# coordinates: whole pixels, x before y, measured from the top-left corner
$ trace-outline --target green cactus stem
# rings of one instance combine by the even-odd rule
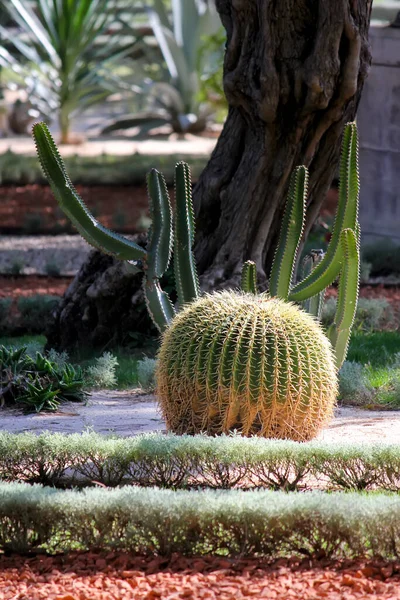
[[[176,168],[175,185],[175,232],[174,261],[175,281],[178,297],[178,302],[181,307],[195,299],[200,295],[200,289],[197,273],[197,269],[192,249],[194,242],[195,229],[194,214],[192,199],[190,171],[186,163],[181,162],[177,164]]]
[[[146,251],[137,244],[103,226],[100,222],[96,220],[87,208],[84,202],[75,189],[67,174],[64,164],[60,156],[46,124],[40,123],[33,126],[33,133],[40,162],[45,175],[61,208],[75,226],[84,239],[92,246],[119,259],[126,260],[140,260],[146,256]]]
[[[152,224],[148,233],[147,254],[147,268],[146,273],[149,280],[162,277],[165,273],[169,265],[171,257],[173,245],[172,210],[168,193],[164,178],[157,170],[152,169],[147,176],[147,185],[150,208],[150,215]]]
[[[348,123],[345,129],[342,146],[340,169],[339,200],[332,236],[323,260],[313,269],[309,276],[294,286],[289,295],[289,300],[299,302],[316,295],[333,283],[340,273],[344,257],[341,241],[341,232],[345,229],[356,230],[358,213],[359,183],[358,160],[358,139],[356,123]]]
[[[258,295],[225,291],[204,296],[188,305],[176,316],[164,333],[158,359],[157,390],[162,412],[169,430],[179,434],[205,432],[209,434],[219,434],[237,430],[244,435],[255,435],[303,441],[313,438],[332,416],[337,391],[336,370],[331,344],[314,319],[296,306],[265,294]]]
[[[335,350],[336,362],[337,369],[339,370],[345,359],[347,352],[351,331],[353,325],[357,307],[359,284],[360,256],[357,235],[350,229],[346,229],[342,232],[341,239],[344,257],[345,257],[342,271],[340,276],[337,303],[337,307],[333,325],[329,329],[328,336]]]
[[[257,281],[257,277],[256,264],[252,261],[246,261],[243,265],[242,269],[241,282],[241,290],[247,293],[258,294]]]
[[[304,226],[306,203],[308,180],[308,172],[305,166],[298,166],[292,174],[290,182],[288,197],[277,249],[275,254],[270,277],[269,289],[271,296],[281,297],[284,301],[288,299],[296,256]]]
[[[162,290],[158,281],[159,280],[149,280],[144,276],[143,283],[143,289],[147,308],[149,315],[160,332],[163,332],[169,325],[175,315],[175,309],[167,293]]]
[[[325,295],[325,289],[318,294],[302,302],[301,305],[304,310],[318,319],[320,319]],[[318,249],[314,250],[311,250],[309,254],[303,259],[303,277],[308,276],[311,271],[323,260],[325,254],[322,249]]]
[[[147,183],[152,221],[146,250],[125,237],[118,234],[105,227],[94,218],[74,188],[67,173],[63,161],[45,123],[39,123],[32,128],[41,165],[60,207],[73,223],[86,241],[97,249],[118,259],[126,260],[128,269],[132,272],[144,271],[143,289],[149,314],[159,330],[163,332],[175,314],[174,308],[168,296],[160,287],[159,280],[168,268],[173,248],[172,213],[167,189],[163,176],[154,169],[148,174]],[[182,180],[182,166],[176,176],[178,182]]]

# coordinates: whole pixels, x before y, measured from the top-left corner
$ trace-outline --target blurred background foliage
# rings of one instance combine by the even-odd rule
[[[2,0],[0,16],[0,86],[26,91],[25,107],[30,116],[58,122],[62,142],[69,143],[75,125],[74,120],[83,111],[91,115],[91,123],[102,127],[102,134],[136,128],[136,133],[145,134],[157,127],[168,125],[176,133],[201,132],[215,119],[222,120],[227,112],[222,87],[222,70],[225,34],[213,2],[205,0],[150,0],[146,2],[117,0]]]

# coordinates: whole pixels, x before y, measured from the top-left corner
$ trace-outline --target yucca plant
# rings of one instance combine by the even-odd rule
[[[203,46],[203,36],[215,34],[222,26],[214,4],[205,0],[171,0],[171,13],[167,9],[165,0],[153,0],[152,5],[147,7],[148,20],[165,62],[169,81],[153,82],[141,91],[147,95],[148,109],[138,114],[126,115],[105,127],[102,133],[109,133],[116,130],[137,127],[145,127],[148,130],[168,123],[176,133],[197,132],[204,130],[211,112],[208,102],[200,102],[200,81],[208,56]]]
[[[27,80],[30,93],[36,101],[41,112],[50,117],[57,113],[61,135],[61,143],[67,143],[70,139],[71,119],[78,111],[82,111],[105,99],[116,90],[118,79],[112,71],[116,59],[124,55],[128,48],[123,45],[118,31],[109,31],[118,15],[118,4],[116,0],[38,0],[35,11],[25,0],[3,0],[4,7],[20,28],[22,33],[17,35],[4,27],[0,27],[0,34],[29,64],[24,64],[3,48],[0,54],[0,64],[9,68]],[[98,43],[99,36],[109,34],[104,42]],[[134,39],[127,47],[132,47]]]
[[[312,439],[331,416],[337,392],[336,374],[345,358],[358,298],[359,253],[358,198],[359,194],[357,129],[355,123],[349,123],[345,129],[341,156],[339,202],[331,240],[325,253],[315,252],[310,261],[305,278],[299,282],[293,282],[298,249],[304,226],[308,175],[306,167],[297,167],[291,178],[288,199],[279,241],[271,272],[268,294],[258,294],[255,264],[246,262],[242,272],[242,292],[224,292],[201,297],[192,247],[194,242],[194,222],[189,167],[184,163],[177,164],[175,183],[175,215],[174,220],[163,176],[153,169],[147,177],[152,224],[146,249],[104,227],[94,219],[73,187],[59,154],[46,126],[40,123],[33,128],[40,161],[59,204],[86,240],[95,247],[127,261],[132,269],[144,271],[144,291],[150,315],[163,334],[157,370],[157,388],[162,410],[169,429],[179,433],[193,433],[204,431],[215,434],[237,429],[243,433],[300,440]],[[317,322],[325,289],[339,278],[339,291],[335,319],[326,337]],[[161,289],[159,281],[168,268],[173,249],[178,303],[182,310],[177,316],[169,296]]]

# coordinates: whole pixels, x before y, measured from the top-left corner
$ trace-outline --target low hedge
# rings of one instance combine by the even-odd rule
[[[330,493],[317,492],[289,494],[262,490],[245,492],[241,490],[176,491],[127,487],[118,490],[88,489],[81,491],[65,491],[18,483],[4,484],[0,485],[0,549],[5,551],[26,552],[38,549],[54,552],[95,549],[127,551],[135,553],[170,555],[176,552],[187,555],[215,554],[237,556],[278,556],[295,554],[341,558],[360,556],[379,556],[387,559],[398,558],[400,553],[400,498],[394,495],[354,493]]]
[[[74,184],[91,185],[145,185],[147,171],[154,167],[163,172],[167,184],[172,185],[174,180],[174,169],[176,163],[185,160],[190,163],[193,176],[196,180],[204,168],[208,160],[208,156],[190,156],[178,154],[162,155],[147,155],[136,153],[132,155],[123,156],[102,154],[98,156],[83,156],[75,155],[64,158],[68,172]],[[8,151],[0,155],[0,185],[48,184],[36,156],[28,156]]]
[[[4,481],[21,481],[64,487],[72,485],[89,486],[99,483],[112,487],[129,484],[166,487],[174,489],[208,487],[225,489],[235,487],[263,487],[290,491],[304,488],[323,487],[329,489],[356,490],[381,489],[396,491],[400,490],[400,445],[331,444],[321,442],[303,443],[234,436],[222,436],[215,438],[204,436],[180,436],[156,434],[146,434],[130,438],[106,437],[93,433],[75,434],[71,435],[44,433],[38,436],[32,433],[16,435],[4,432],[0,434],[0,479]]]

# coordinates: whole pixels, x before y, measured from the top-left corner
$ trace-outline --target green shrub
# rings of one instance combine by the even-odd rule
[[[365,261],[371,264],[371,276],[375,277],[379,277],[391,275],[400,275],[400,246],[388,239],[385,239],[378,242],[363,247],[362,256]]]
[[[104,352],[103,355],[95,359],[95,364],[87,368],[86,373],[86,378],[89,385],[95,388],[111,388],[115,387],[117,382],[116,373],[116,368],[118,365],[118,359],[109,352]]]
[[[22,272],[24,268],[24,263],[22,259],[14,259],[8,270],[9,274],[16,276],[20,275]]]
[[[339,372],[339,397],[342,404],[366,404],[372,401],[373,396],[373,392],[369,384],[366,372],[365,367],[359,363],[347,361],[345,361]]]
[[[146,434],[128,438],[113,436],[106,437],[92,432],[72,435],[44,433],[38,436],[30,433],[17,435],[0,431],[0,479],[8,481],[22,481],[60,486],[91,486],[100,483],[111,487],[129,484],[144,486],[157,486],[174,489],[206,487],[220,489],[239,487],[244,489],[260,487],[289,491],[309,489],[323,485],[328,489],[382,489],[400,491],[400,448],[398,444],[361,444],[314,442],[307,444],[258,438],[244,438],[238,435],[213,437],[205,436],[179,436],[159,434]]]
[[[61,402],[66,400],[81,401],[85,399],[86,395],[82,390],[83,382],[81,371],[68,364],[61,368],[57,364],[38,352],[34,358],[28,355],[25,347],[17,349],[9,349],[0,345],[0,387],[2,391],[1,400],[1,405],[8,404],[20,404],[27,411],[56,410]]]
[[[52,260],[46,263],[45,268],[45,272],[48,276],[53,277],[59,277],[61,272],[60,267],[56,261]]]
[[[363,260],[361,260],[360,265],[360,282],[362,283],[366,283],[368,282],[370,278],[372,265],[369,263]]]
[[[73,182],[85,185],[142,185],[149,168],[154,164],[163,170],[166,181],[169,185],[173,184],[175,164],[187,157],[181,154],[148,155],[142,154],[136,154],[134,164],[131,155],[123,156],[103,154],[98,156],[79,156],[78,161],[76,156],[66,157],[65,162]],[[36,157],[11,152],[8,151],[0,155],[0,185],[20,185],[28,183],[46,184],[46,180]],[[195,155],[190,158],[193,176],[197,179],[206,165],[208,157]],[[70,231],[71,227],[68,222],[64,229]]]
[[[141,388],[146,392],[154,392],[156,387],[155,376],[155,371],[157,363],[157,360],[151,358],[145,357],[137,362],[137,367],[138,383]]]
[[[10,298],[0,298],[0,329],[6,329],[7,324],[7,320],[9,315],[10,308],[12,303],[12,299]]]
[[[356,315],[354,320],[353,329],[367,332],[378,331],[393,321],[393,311],[389,302],[384,298],[375,299],[359,298],[358,302]],[[329,298],[324,304],[322,312],[322,323],[326,328],[333,321],[336,310],[336,298]]]
[[[29,552],[40,549],[50,552],[97,549],[169,556],[175,553],[190,555],[266,556],[273,557],[292,555],[313,557],[322,555],[329,558],[378,557],[388,559],[398,558],[400,539],[400,499],[394,495],[376,494],[372,495],[312,492],[308,494],[287,494],[282,492],[233,490],[188,492],[151,489],[125,488],[115,490],[91,489],[80,491],[59,491],[52,488],[13,483],[0,485],[0,548],[9,552]]]
[[[45,295],[38,295],[40,294],[29,297],[20,297],[17,303],[17,307],[21,314],[21,325],[24,330],[30,333],[41,333],[46,330],[46,325],[51,321],[53,313],[60,301],[59,296]]]

